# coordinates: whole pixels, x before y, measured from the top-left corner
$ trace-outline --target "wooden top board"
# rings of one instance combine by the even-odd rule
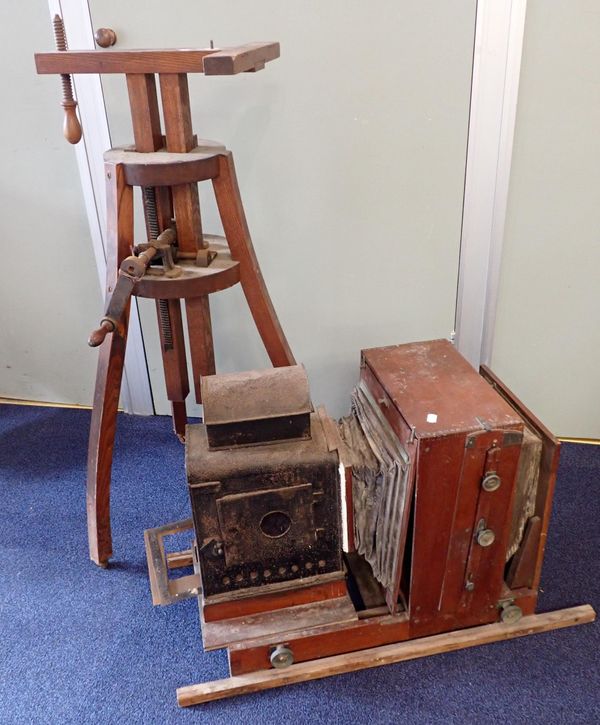
[[[35,54],[36,69],[39,74],[77,74],[94,73],[98,74],[127,73],[204,73],[208,75],[229,75],[260,70],[266,62],[276,59],[280,54],[280,45],[276,42],[257,42],[231,48],[217,49],[138,49],[102,51],[94,50],[70,50]]]
[[[502,398],[457,351],[446,339],[362,350],[363,363],[369,367],[409,426],[414,427],[415,436],[423,438],[495,428],[522,428],[522,420]]]

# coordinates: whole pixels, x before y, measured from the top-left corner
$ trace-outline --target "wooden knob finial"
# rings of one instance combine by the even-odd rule
[[[100,28],[95,31],[94,38],[96,43],[99,47],[106,48],[110,47],[115,45],[117,41],[117,36],[114,30],[107,28]]]

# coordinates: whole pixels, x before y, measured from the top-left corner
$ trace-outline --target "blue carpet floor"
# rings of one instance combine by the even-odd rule
[[[227,676],[224,652],[202,653],[196,602],[191,600],[166,608],[152,608],[149,594],[143,542],[143,529],[189,516],[181,447],[171,433],[169,419],[120,416],[113,479],[114,564],[102,571],[88,561],[86,547],[84,480],[89,411],[0,405],[0,723],[276,723],[600,723],[599,626],[595,624],[346,675],[184,710],[176,708],[175,687]],[[600,511],[600,447],[564,445],[543,578],[542,611],[585,603],[600,605],[599,529]]]

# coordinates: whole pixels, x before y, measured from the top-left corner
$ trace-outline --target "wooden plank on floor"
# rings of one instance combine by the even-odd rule
[[[177,690],[177,699],[179,706],[184,707],[238,695],[250,693],[330,676],[456,650],[582,624],[594,621],[596,612],[589,604],[525,617],[515,624],[495,623],[422,638],[397,644],[380,646],[352,653],[333,656],[294,665],[284,669],[270,669],[220,680],[182,687]]]

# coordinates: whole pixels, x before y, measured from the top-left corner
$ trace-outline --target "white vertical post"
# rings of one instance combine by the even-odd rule
[[[527,0],[478,0],[469,131],[455,330],[457,349],[477,368],[481,362],[489,362],[492,349],[504,228],[507,203]]]
[[[86,74],[75,77],[73,81],[83,132],[83,139],[75,148],[101,290],[104,294],[106,280],[106,197],[103,160],[103,154],[111,145],[100,75]],[[152,415],[154,411],[137,304],[135,298],[132,302],[121,398],[125,411],[143,415]],[[51,19],[57,14],[62,17],[69,47],[73,49],[94,49],[93,27],[87,0],[48,0]],[[103,314],[99,309],[99,318]]]

